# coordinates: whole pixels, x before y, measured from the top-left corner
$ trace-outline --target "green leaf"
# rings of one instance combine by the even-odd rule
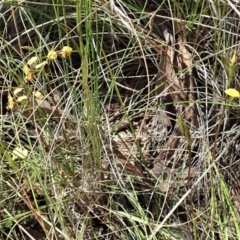
[[[189,146],[191,146],[192,142],[192,141],[189,129],[184,120],[183,116],[180,113],[178,116],[178,121],[179,127],[181,134],[185,136]]]
[[[35,48],[30,46],[21,46],[21,50],[22,49],[30,51],[34,51],[34,52],[38,51],[38,52],[40,51]]]
[[[179,127],[181,134],[185,136],[185,132],[186,128],[185,130],[186,127],[183,117],[180,113],[178,116],[178,121]]]

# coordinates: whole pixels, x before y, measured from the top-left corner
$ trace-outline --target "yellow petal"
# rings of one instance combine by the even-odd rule
[[[25,159],[28,155],[28,150],[23,148],[16,147],[13,151],[12,153],[13,155],[13,160],[20,158],[21,159]]]
[[[227,90],[226,88],[225,93],[231,97],[240,97],[240,95],[239,91],[235,90],[237,89],[230,88],[228,89]]]
[[[16,88],[13,93],[15,94],[13,95],[16,95],[21,92],[24,88]]]
[[[231,65],[235,65],[237,62],[237,56],[236,51],[235,51],[231,59],[230,63]]]
[[[17,103],[16,103],[11,95],[8,95],[8,105],[6,107],[7,110],[13,110],[13,109]]]
[[[30,66],[37,62],[38,61],[38,57],[37,56],[33,56],[35,57],[30,58],[27,63],[29,66]]]
[[[72,48],[68,46],[64,46],[61,51],[58,52],[59,55],[63,58],[67,58],[73,50]]]
[[[29,74],[30,70],[28,66],[26,65],[28,64],[24,65],[23,70],[24,74],[27,75]]]
[[[25,78],[25,82],[29,82],[34,79],[33,78],[33,77],[35,73],[32,71],[30,71]]]
[[[69,54],[74,50],[72,48],[68,46],[64,46],[62,49],[62,51],[67,53]]]
[[[34,96],[37,98],[41,100],[45,98],[44,97],[42,93],[40,92],[33,92]]]
[[[51,49],[48,53],[47,58],[52,60],[56,59],[58,55],[56,51],[52,50]]]
[[[21,101],[27,100],[27,96],[26,95],[18,97],[16,101],[19,102],[23,102]]]
[[[37,69],[41,68],[47,64],[49,63],[46,61],[45,61],[41,63],[36,65],[35,68],[36,69]]]

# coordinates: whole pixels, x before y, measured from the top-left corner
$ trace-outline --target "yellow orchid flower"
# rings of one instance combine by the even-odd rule
[[[42,100],[44,99],[44,96],[41,92],[37,91],[32,93],[34,94],[34,96],[39,99]]]
[[[27,83],[33,80],[33,77],[35,73],[32,71],[31,71],[26,75],[25,80],[26,84]]]
[[[23,67],[23,71],[25,75],[28,75],[30,71],[30,70],[27,64],[26,63]]]
[[[68,58],[71,53],[72,53],[73,49],[72,48],[68,46],[65,46],[61,49],[63,50],[61,50],[57,53],[63,58]]]
[[[17,104],[16,100],[15,102],[13,98],[9,93],[8,98],[8,105],[6,107],[7,110],[13,110],[14,108]]]
[[[48,53],[47,58],[51,60],[52,60],[56,59],[58,55],[56,51],[52,50],[51,49]]]
[[[35,72],[31,70],[30,69],[26,63],[23,67],[23,71],[26,76],[25,78],[25,82],[31,82],[29,81],[33,80],[33,75],[34,77]]]

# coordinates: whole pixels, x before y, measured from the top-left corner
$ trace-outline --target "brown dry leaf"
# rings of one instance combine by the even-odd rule
[[[160,95],[169,84],[169,82],[175,74],[175,72],[172,66],[171,59],[171,55],[172,57],[173,50],[171,47],[167,47],[163,53],[162,59],[159,65],[158,75],[157,77],[156,86],[158,86],[158,87],[156,91],[156,95]],[[172,125],[169,116],[165,113],[167,112],[163,110],[161,116],[161,120],[164,127],[171,127]],[[168,99],[168,102],[173,102],[173,101],[172,97],[171,99]],[[172,105],[169,105],[169,110],[172,109]],[[170,96],[167,97],[169,98]]]
[[[174,48],[170,46],[165,47],[165,51],[163,51],[161,61],[159,65],[158,77],[156,83],[159,87],[156,92],[157,95],[161,94],[164,90],[164,89],[168,88],[167,92],[168,94],[166,97],[166,102],[171,102],[176,103],[180,101],[187,101],[190,103],[183,105],[185,112],[185,119],[190,122],[195,127],[197,123],[197,109],[195,104],[194,87],[194,82],[192,78],[192,57],[186,48],[183,41],[181,37],[178,37],[176,47],[178,54],[174,56],[174,58],[172,61],[172,57],[174,54]],[[178,69],[176,69],[172,66],[178,66]],[[185,69],[189,70],[185,73],[182,73],[187,70]]]
[[[166,92],[165,96],[165,100],[168,104],[166,111],[170,112],[174,114],[176,114],[175,113],[174,103],[176,103],[180,101],[186,101],[186,98],[184,93],[183,90],[184,87],[183,82],[178,79],[177,74],[173,66],[173,61],[172,63],[171,59],[174,53],[174,48],[168,46],[162,55],[162,59],[159,65],[158,77],[156,83],[157,86],[161,86],[157,89],[156,94],[159,95],[165,90]],[[165,114],[161,117],[163,118],[163,122],[165,126],[171,126],[171,122],[167,114]],[[175,63],[175,58],[174,60],[174,65]]]
[[[161,94],[166,87],[166,84],[168,84],[168,82],[172,77],[174,74],[174,70],[172,66],[171,59],[172,51],[173,51],[171,47],[166,47],[162,54],[162,58],[160,64],[159,63],[158,74],[156,84],[158,87],[157,91],[156,89],[156,93],[157,95]]]
[[[49,103],[48,101],[39,99],[36,98],[35,100],[38,104],[42,111],[47,114],[52,114],[56,116],[62,116],[63,114],[63,110],[62,110],[58,107],[52,107]]]
[[[159,65],[158,79],[156,84],[161,87],[157,90],[157,94],[161,94],[164,90],[167,91],[165,96],[165,100],[168,104],[168,108],[166,112],[170,112],[175,116],[175,120],[177,120],[177,113],[184,111],[185,115],[184,116],[186,123],[190,123],[194,128],[197,124],[197,110],[195,102],[194,87],[195,87],[194,82],[192,76],[192,63],[193,59],[191,54],[187,50],[183,41],[181,37],[178,37],[176,45],[176,49],[170,46],[166,47],[165,51],[163,52],[161,61]],[[166,174],[167,173],[162,173],[163,167],[167,161],[169,161],[179,147],[180,137],[179,138],[180,133],[177,128],[177,136],[171,136],[161,149],[160,153],[157,157],[151,172],[154,176],[158,177],[162,174]],[[169,182],[171,183],[167,183],[163,190],[171,187],[174,181]],[[185,104],[181,104],[180,101],[184,101],[188,103]],[[171,56],[174,56],[173,61],[171,61]],[[167,113],[164,119],[168,118]],[[184,181],[181,183],[184,184]]]
[[[187,69],[187,71],[184,75],[184,91],[188,91],[186,93],[186,100],[190,102],[189,103],[187,108],[185,112],[185,119],[190,122],[193,126],[197,126],[197,111],[196,104],[194,103],[196,99],[195,100],[194,89],[195,85],[192,76],[192,64],[193,58],[186,48],[183,41],[181,37],[178,37],[178,44],[177,44],[179,52],[178,58],[178,62],[180,66],[180,69],[184,70]]]

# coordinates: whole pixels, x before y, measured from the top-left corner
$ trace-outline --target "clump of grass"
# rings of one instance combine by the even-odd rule
[[[65,0],[39,3],[4,1],[1,18],[5,24],[2,28],[0,39],[1,63],[1,95],[0,154],[1,158],[0,169],[0,204],[2,211],[0,217],[1,238],[8,239],[109,239],[240,239],[239,216],[236,210],[238,193],[238,172],[233,170],[238,162],[239,129],[238,124],[238,103],[228,100],[224,93],[225,89],[239,89],[238,78],[238,61],[232,58],[239,48],[236,25],[238,12],[229,4],[222,2],[191,2],[163,1],[158,5],[151,1],[77,1]],[[195,86],[196,103],[198,111],[198,127],[192,129],[185,117],[177,118],[175,113],[168,111],[170,105],[184,106],[185,101],[168,102],[166,85],[155,86],[160,69],[159,63],[162,59],[167,45],[162,24],[172,31],[172,40],[180,34],[185,41],[186,48],[194,57],[193,65]],[[166,152],[163,142],[174,136],[180,123],[184,131],[178,136],[181,140],[176,149],[168,149],[173,155],[162,164],[163,172],[155,179],[150,173],[159,156]],[[174,129],[160,129],[161,120],[158,116],[159,108],[169,116]],[[194,177],[183,180],[179,178],[189,166],[196,171]],[[190,70],[186,66],[176,77],[180,78]],[[168,175],[167,171],[176,175]]]

